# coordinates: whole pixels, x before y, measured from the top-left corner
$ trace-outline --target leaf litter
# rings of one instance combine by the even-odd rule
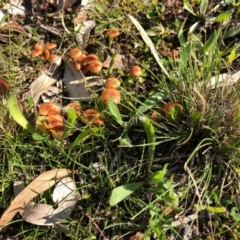
[[[60,184],[57,189],[62,189],[64,184],[65,184],[67,190],[63,191],[68,195],[58,195],[58,191],[54,194],[57,195],[53,198],[56,200],[62,200],[66,197],[70,196],[74,198],[77,195],[72,194],[72,191],[75,191],[73,184],[70,180],[70,178],[67,178],[71,171],[67,169],[54,169],[43,173],[36,178],[24,189],[16,196],[9,207],[4,213],[1,217],[0,222],[0,231],[5,232],[8,226],[7,225],[19,211],[23,210],[23,213],[22,213],[25,217],[31,215],[27,210],[26,215],[24,215],[25,208],[26,206],[28,210],[28,205],[32,199],[33,199],[46,190],[50,188],[55,184],[60,181]],[[69,199],[69,203],[67,200],[62,206],[69,206],[70,201],[72,205],[74,201],[72,203]],[[64,212],[65,215],[61,215],[66,217],[65,208],[61,208],[60,204],[60,210]],[[61,180],[66,177],[66,180]],[[52,213],[55,211],[53,209]],[[58,211],[56,209],[55,213]],[[58,218],[61,216],[57,216]]]

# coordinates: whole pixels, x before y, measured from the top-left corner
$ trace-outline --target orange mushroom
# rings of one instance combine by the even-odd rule
[[[44,49],[50,50],[55,48],[58,46],[54,43],[48,43],[44,45]]]
[[[93,124],[93,125],[98,127],[104,124],[104,123],[103,119],[98,111],[94,109],[89,109],[85,111],[84,111],[83,115],[83,119],[85,123],[89,123]]]
[[[142,73],[142,69],[138,66],[136,65],[132,67],[130,71],[130,75],[135,77],[139,77]]]
[[[57,62],[57,60],[61,57],[55,54],[50,54],[49,59],[51,61],[55,63]]]
[[[181,114],[183,111],[183,106],[181,104],[174,102],[169,102],[165,104],[164,107],[164,108],[166,115],[170,115],[169,114],[172,108],[176,108],[175,107],[179,108]]]
[[[31,54],[31,57],[36,57],[42,54],[43,50],[42,46],[38,44],[35,44],[33,47],[33,51],[32,49],[30,56]]]
[[[112,98],[115,104],[116,102],[116,104],[120,103],[121,97],[120,92],[118,90],[111,88],[107,89],[106,88],[103,92],[102,90],[101,99],[102,101],[107,102],[111,99],[109,98]]]
[[[69,103],[67,106],[67,107],[75,110],[77,114],[79,114],[80,116],[81,110],[81,106],[79,102],[71,102],[73,103]]]
[[[65,125],[64,118],[60,115],[51,115],[46,117],[47,123],[46,125],[48,128],[57,132],[62,132],[64,129]]]
[[[44,60],[48,60],[50,56],[50,54],[49,50],[45,49],[44,49],[41,55],[41,58]]]
[[[93,73],[98,73],[100,72],[102,68],[102,64],[101,62],[97,60],[94,60],[90,62],[89,61],[88,66],[89,70]]]
[[[82,53],[82,51],[78,48],[74,48],[70,50],[70,56],[74,59],[78,58]]]
[[[60,115],[61,113],[61,109],[57,106],[54,104],[50,102],[46,102],[46,103],[41,104],[39,108],[39,114],[43,116],[51,115],[55,114]]]
[[[165,114],[164,110],[160,109],[156,111],[153,111],[151,115],[151,119],[155,122],[160,122],[161,118],[162,120],[161,116],[164,117],[167,115]]]
[[[0,77],[0,96],[5,96],[11,89],[10,85],[4,78]]]
[[[107,36],[113,38],[113,39],[118,37],[119,33],[120,35],[119,30],[115,29],[111,29],[107,31]]]
[[[107,79],[105,83],[105,88],[114,88],[115,89],[119,87],[120,86],[120,82],[117,78],[111,77]]]

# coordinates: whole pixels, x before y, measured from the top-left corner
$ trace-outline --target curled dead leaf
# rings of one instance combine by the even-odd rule
[[[13,218],[17,212],[21,210],[34,198],[46,190],[50,188],[55,184],[61,180],[63,178],[67,177],[71,172],[70,170],[66,169],[55,169],[43,173],[36,178],[22,191],[18,194],[12,202],[8,209],[7,209],[1,217],[0,222],[0,231],[3,232],[7,230],[7,225]]]

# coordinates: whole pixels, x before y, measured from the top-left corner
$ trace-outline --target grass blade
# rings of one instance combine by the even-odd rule
[[[150,120],[149,118],[142,117],[142,120],[145,131],[147,135],[147,140],[149,145],[148,148],[148,170],[148,175],[150,175],[151,167],[152,167],[152,163],[154,158],[155,146],[156,141],[155,132],[153,125]]]
[[[128,15],[131,20],[137,29],[140,33],[144,41],[150,49],[155,59],[164,73],[165,73],[168,78],[170,79],[170,77],[167,71],[161,62],[160,58],[159,57],[156,49],[152,41],[149,37],[146,32],[142,27],[140,24],[133,16],[129,15]]]

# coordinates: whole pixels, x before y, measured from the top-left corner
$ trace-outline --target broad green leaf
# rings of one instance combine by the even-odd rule
[[[229,20],[233,12],[234,11],[230,10],[228,11],[227,11],[221,14],[214,19],[213,22],[223,22]]]
[[[233,207],[231,210],[230,214],[233,218],[234,220],[240,222],[240,216],[239,209],[237,207]]]
[[[196,16],[196,14],[193,9],[190,3],[186,0],[184,0],[184,8],[191,13]]]
[[[228,55],[228,60],[230,64],[235,60],[236,56],[236,49],[234,48],[231,52],[229,56]]]
[[[229,30],[224,33],[223,37],[224,39],[228,38],[233,37],[240,33],[240,25],[236,27]]]
[[[200,13],[203,17],[205,15],[208,5],[208,0],[202,0],[200,6]]]
[[[94,6],[95,9],[99,12],[103,14],[106,14],[106,10],[103,4],[99,3],[95,3]]]
[[[143,182],[138,182],[136,183],[132,183],[124,185],[114,188],[111,194],[110,198],[110,202],[109,202],[111,206],[113,206],[117,204],[123,200],[135,191],[145,183]]]
[[[73,130],[74,127],[76,123],[77,117],[76,111],[74,109],[68,108],[67,110],[68,114],[68,118],[64,128],[62,139],[66,139]]]
[[[132,143],[131,140],[127,134],[123,134],[125,135],[119,138],[119,140],[120,144],[124,146],[132,147]]]
[[[121,115],[117,106],[114,102],[112,98],[110,98],[110,100],[108,102],[108,107],[111,113],[114,118],[121,126],[123,125],[123,121]]]
[[[99,128],[89,128],[80,133],[76,139],[75,140],[72,146],[80,145],[83,142],[89,137],[93,134],[99,131]]]
[[[142,27],[140,24],[133,16],[129,15],[128,15],[131,20],[137,29],[140,33],[144,41],[150,49],[155,59],[164,73],[165,73],[168,78],[170,79],[170,77],[167,71],[163,65],[160,59],[157,51],[152,41],[149,37],[146,32]]]
[[[141,119],[143,123],[144,128],[147,135],[147,141],[149,145],[148,146],[148,173],[149,175],[151,170],[153,159],[154,159],[155,147],[156,139],[155,135],[155,131],[152,123],[149,118],[143,117]]]
[[[222,57],[228,54],[235,48],[236,50],[240,47],[240,43],[236,43],[235,45],[231,47],[226,49],[222,52],[221,53],[220,57],[221,55]]]
[[[160,170],[154,173],[148,178],[148,182],[151,184],[154,184],[159,182],[162,181],[167,172],[167,168],[168,164],[165,164],[162,170]]]
[[[7,106],[10,112],[10,114],[14,120],[26,130],[30,133],[32,134],[36,133],[36,131],[29,123],[22,113],[18,105],[17,99],[17,95],[18,94],[15,93],[11,94],[8,100]]]
[[[157,104],[162,100],[165,95],[166,97],[166,93],[159,91],[161,92],[158,92],[149,97],[148,99],[144,101],[140,107],[138,109],[138,113],[143,113],[155,106]]]

